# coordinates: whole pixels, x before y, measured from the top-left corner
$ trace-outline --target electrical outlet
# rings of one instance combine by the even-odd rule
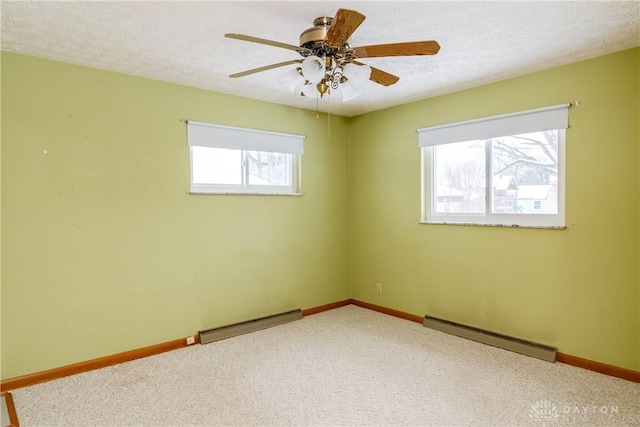
[[[186,338],[186,344],[189,345],[193,345],[195,342],[195,337],[193,336],[191,336]]]
[[[380,283],[376,283],[376,293],[381,294],[382,292],[382,284]]]

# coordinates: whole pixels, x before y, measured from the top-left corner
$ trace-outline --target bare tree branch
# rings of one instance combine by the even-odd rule
[[[506,171],[510,168],[518,164],[521,164],[537,168],[542,169],[550,175],[557,177],[557,168],[555,163],[549,164],[545,164],[534,162],[528,161],[523,159],[519,159],[512,162],[508,164],[504,167],[495,173],[497,175],[501,174]]]
[[[514,138],[522,140],[530,141],[534,145],[538,147],[543,150],[543,151],[547,157],[555,162],[557,161],[557,144],[554,143],[554,141],[550,140],[550,136],[545,134],[545,138],[549,142],[546,144],[538,140],[527,138],[520,136],[514,136]],[[551,146],[553,150],[553,154],[549,149],[549,146]],[[552,133],[551,138],[554,137]]]

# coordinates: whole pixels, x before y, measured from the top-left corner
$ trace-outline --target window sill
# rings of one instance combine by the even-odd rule
[[[191,195],[238,195],[261,196],[303,196],[303,193],[271,193],[249,192],[230,192],[232,191],[226,192],[196,192],[192,191],[188,193]]]
[[[419,221],[420,224],[433,225],[446,225],[469,226],[494,227],[509,228],[520,228],[543,229],[564,230],[568,228],[565,226],[555,226],[533,225],[527,225],[505,224],[491,224],[477,223],[455,222],[449,222],[427,221]]]

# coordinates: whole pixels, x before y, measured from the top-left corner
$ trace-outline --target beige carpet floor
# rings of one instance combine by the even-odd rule
[[[338,425],[345,426],[391,425],[414,426],[497,426],[640,425],[640,385],[559,363],[553,364],[427,329],[418,324],[353,306],[349,306],[303,318],[299,321],[205,345],[199,345],[13,391],[17,412],[23,426],[185,426],[189,425],[296,426]]]

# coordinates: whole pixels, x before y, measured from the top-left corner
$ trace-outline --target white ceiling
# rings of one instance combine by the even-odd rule
[[[630,48],[640,46],[640,2],[550,1],[443,1],[384,1],[290,1],[284,2],[208,1],[40,2],[3,0],[1,4],[1,49],[228,93],[308,109],[316,109],[316,100],[292,95],[277,79],[294,65],[235,79],[228,78],[228,74],[301,57],[295,51],[225,38],[224,33],[235,32],[297,45],[299,34],[311,26],[314,19],[321,16],[333,16],[340,7],[358,10],[368,17],[350,39],[351,46],[434,39],[441,44],[438,55],[368,59],[361,61],[401,77],[394,86],[383,87],[371,82],[364,95],[345,103],[331,102],[331,113],[352,116]],[[326,112],[329,107],[327,98],[319,101],[319,109]]]

